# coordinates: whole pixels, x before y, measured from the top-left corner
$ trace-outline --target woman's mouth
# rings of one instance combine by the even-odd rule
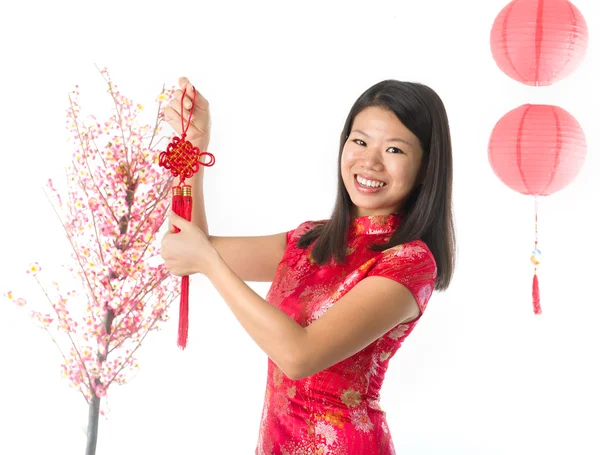
[[[355,186],[360,192],[367,193],[373,193],[378,192],[388,185],[384,182],[374,180],[366,179],[356,174],[354,177]]]

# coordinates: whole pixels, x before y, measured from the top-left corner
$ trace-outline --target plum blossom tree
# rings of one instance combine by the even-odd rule
[[[4,294],[8,299],[21,307],[30,308],[30,316],[50,337],[62,354],[62,375],[80,393],[89,405],[86,455],[93,455],[96,451],[99,416],[105,414],[105,398],[110,387],[115,384],[124,384],[139,367],[136,354],[148,334],[159,329],[160,323],[168,319],[167,309],[180,293],[178,283],[158,259],[157,233],[163,224],[169,207],[172,178],[158,166],[163,118],[162,106],[172,98],[174,89],[162,89],[156,100],[159,108],[153,125],[144,124],[139,120],[144,106],[135,104],[118,90],[105,68],[99,72],[107,85],[107,92],[114,106],[107,120],[100,122],[92,115],[82,118],[78,85],[69,95],[69,106],[67,110],[67,127],[73,147],[72,162],[66,167],[67,179],[66,190],[60,192],[49,178],[45,191],[62,225],[71,249],[72,263],[62,265],[66,273],[60,279],[46,280],[38,262],[32,264],[27,271],[42,290],[39,301],[19,296],[12,290]],[[73,285],[65,290],[66,282]]]

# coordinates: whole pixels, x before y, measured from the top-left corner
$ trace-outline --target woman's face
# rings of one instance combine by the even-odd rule
[[[343,148],[341,160],[341,172],[343,181],[354,205],[353,216],[386,215],[397,211],[401,208],[413,189],[420,169],[423,153],[417,137],[402,124],[392,111],[379,107],[367,107],[355,117],[350,134]]]

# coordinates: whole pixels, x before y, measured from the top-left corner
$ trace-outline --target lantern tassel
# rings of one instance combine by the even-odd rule
[[[533,299],[533,303],[534,313],[537,315],[543,314],[542,313],[540,302],[540,298],[539,283],[537,273],[534,272],[533,283],[532,295]]]
[[[534,273],[532,289],[532,293],[534,314],[538,315],[542,314],[540,302],[540,297],[539,282],[537,272],[537,267],[540,263],[541,253],[538,247],[538,218],[539,204],[538,197],[536,194],[534,204],[535,202],[535,244],[533,252],[532,250],[531,261],[534,266]]]

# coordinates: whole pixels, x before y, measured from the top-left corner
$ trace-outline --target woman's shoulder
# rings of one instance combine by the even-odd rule
[[[310,221],[305,221],[295,228],[288,231],[287,234],[287,240],[289,244],[292,241],[297,241],[301,237],[307,232],[318,226],[322,225],[329,220],[308,220]]]
[[[394,246],[383,251],[383,257],[389,261],[415,262],[428,265],[435,270],[437,269],[435,258],[433,254],[425,242],[421,239],[417,239],[412,241]]]

